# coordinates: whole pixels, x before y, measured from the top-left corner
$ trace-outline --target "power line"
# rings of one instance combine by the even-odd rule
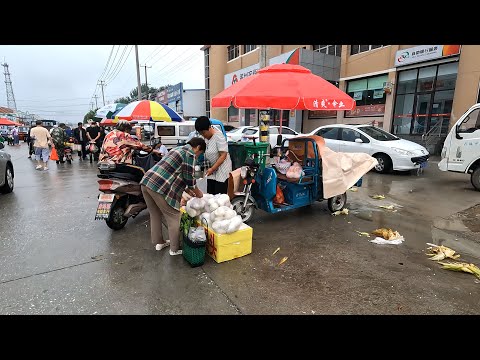
[[[123,67],[127,61],[130,55],[130,54],[134,47],[132,45],[128,54],[120,68],[113,78],[109,80],[109,84],[111,84],[113,81],[118,75],[123,68]]]
[[[128,46],[125,46],[121,55],[115,67],[109,76],[104,79],[106,82],[110,82],[110,78],[112,78],[112,77],[115,73],[119,67],[119,66],[122,61],[126,51],[128,48]]]
[[[103,80],[107,78],[110,74],[114,65],[112,64],[114,64],[117,57],[118,53],[120,49],[120,45],[118,45],[117,50],[115,53],[114,60],[113,58],[112,63],[109,70],[108,70],[107,74],[104,75],[103,79],[101,78],[98,80]]]

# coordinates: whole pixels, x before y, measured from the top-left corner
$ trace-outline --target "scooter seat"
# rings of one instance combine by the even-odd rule
[[[143,177],[145,172],[142,168],[133,165],[123,164],[117,164],[114,170],[107,171],[103,170],[97,177],[104,178],[115,178],[134,181],[139,183]]]

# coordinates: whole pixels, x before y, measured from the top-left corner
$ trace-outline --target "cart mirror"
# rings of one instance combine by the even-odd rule
[[[277,146],[281,146],[282,144],[282,136],[280,133],[278,136],[277,134],[277,139],[276,144]]]
[[[363,140],[360,138],[356,138],[355,141],[357,143],[363,143]]]

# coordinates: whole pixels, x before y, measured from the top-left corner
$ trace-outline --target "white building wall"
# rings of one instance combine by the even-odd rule
[[[183,92],[183,117],[186,119],[192,117],[206,116],[206,112],[205,105],[206,107],[205,90],[203,89],[184,89]]]

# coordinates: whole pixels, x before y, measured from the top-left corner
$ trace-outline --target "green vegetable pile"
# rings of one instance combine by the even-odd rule
[[[188,232],[190,228],[190,227],[195,226],[195,219],[191,217],[186,213],[183,213],[181,217],[180,224],[180,231],[182,231],[185,236],[188,236]]]

